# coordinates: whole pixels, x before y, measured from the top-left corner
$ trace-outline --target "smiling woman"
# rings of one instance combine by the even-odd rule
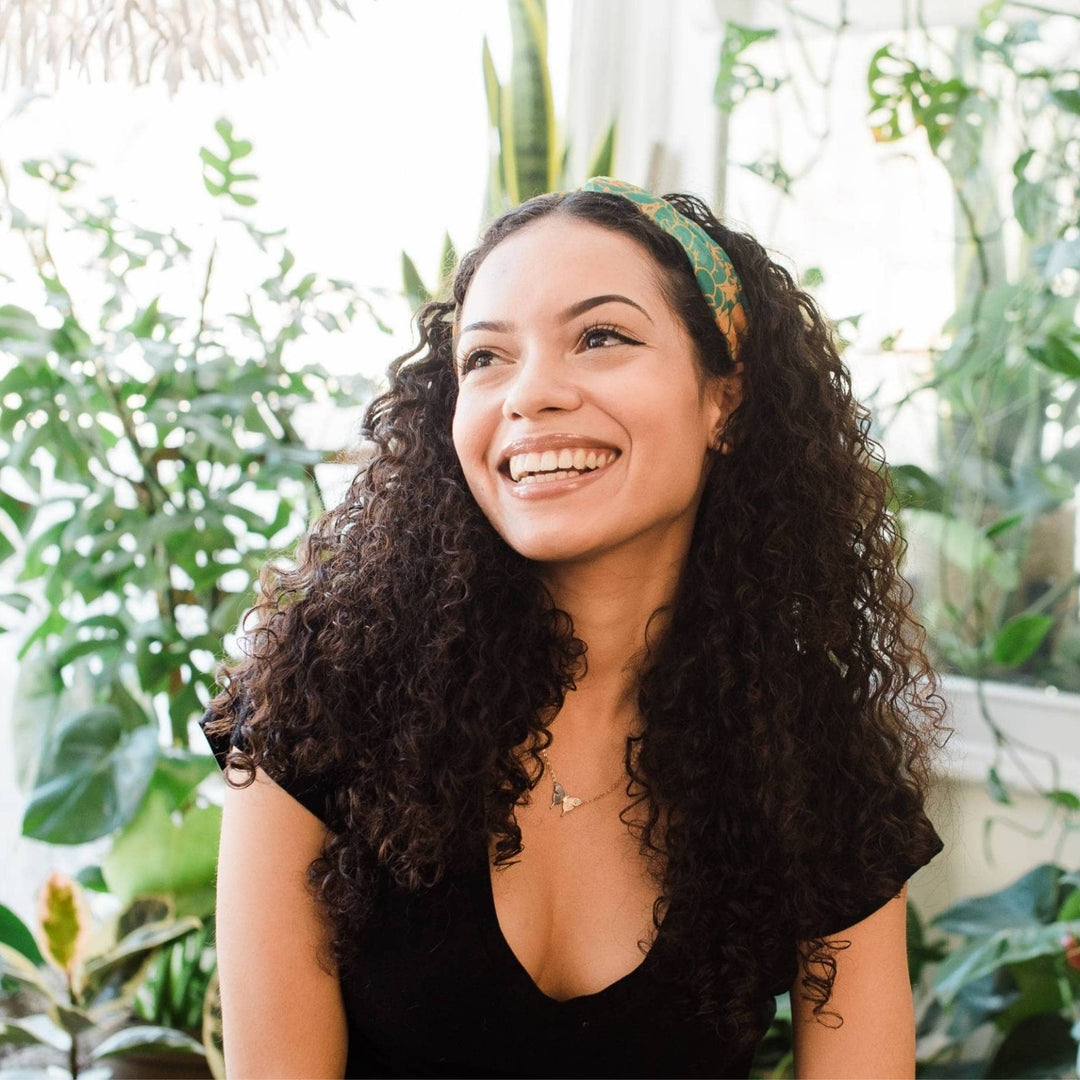
[[[203,726],[229,778],[219,876],[219,956],[227,1059],[236,1074],[391,1076],[745,1076],[781,993],[792,989],[797,1076],[913,1076],[914,1030],[905,943],[905,881],[943,848],[923,805],[944,706],[910,612],[885,474],[824,322],[811,300],[751,237],[728,230],[694,197],[653,195],[603,177],[574,192],[541,196],[502,216],[458,267],[451,297],[419,311],[420,345],[390,365],[390,388],[369,405],[364,423],[378,450],[341,505],[314,524],[292,568],[267,567],[242,658],[221,667],[227,689],[212,702]]]
[[[610,581],[649,580],[658,566],[682,567],[707,474],[704,466],[711,437],[736,404],[737,381],[717,379],[707,393],[693,341],[665,297],[654,265],[632,237],[567,215],[547,215],[502,241],[479,266],[462,305],[456,347],[459,382],[453,425],[454,446],[470,491],[492,526],[513,549],[537,563],[542,578],[572,563],[574,580],[599,601],[601,592],[580,577],[587,560]],[[604,454],[604,465],[585,473],[590,448]],[[653,599],[659,607],[672,582],[667,580]],[[570,610],[552,581],[557,606]],[[586,636],[592,658],[598,642]],[[575,451],[584,457],[580,469],[574,466]],[[571,611],[577,624],[585,613]]]

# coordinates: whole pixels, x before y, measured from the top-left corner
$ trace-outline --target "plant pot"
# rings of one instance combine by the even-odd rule
[[[1047,788],[1054,786],[1049,754],[1056,758],[1059,769],[1057,783],[1063,788],[1080,794],[1080,694],[1063,692],[1052,688],[1039,689],[998,681],[983,681],[982,697],[993,722],[1008,735],[1036,751],[1022,751],[1023,760],[1031,773]],[[945,721],[956,730],[944,751],[946,769],[953,777],[979,783],[985,781],[988,769],[995,759],[995,736],[981,714],[978,685],[974,679],[952,674],[942,674],[942,692],[951,707]],[[1028,780],[1007,754],[999,762],[999,773],[1006,783],[1030,789]]]
[[[158,1052],[154,1053],[119,1055],[101,1062],[109,1067],[115,1080],[186,1080],[213,1080],[213,1074],[205,1058],[192,1054]]]

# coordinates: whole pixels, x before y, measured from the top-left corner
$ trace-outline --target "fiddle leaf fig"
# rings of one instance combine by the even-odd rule
[[[154,774],[172,809],[184,808],[213,762],[195,763],[188,750],[194,722],[215,690],[215,670],[222,643],[252,602],[260,568],[276,551],[287,550],[324,506],[318,469],[341,464],[340,446],[309,446],[294,424],[312,406],[357,409],[373,382],[336,374],[294,356],[294,345],[306,336],[341,332],[364,314],[385,330],[368,296],[351,284],[300,267],[281,230],[261,229],[245,218],[223,215],[216,236],[200,246],[123,217],[114,198],[92,198],[80,189],[81,166],[36,161],[25,175],[49,184],[55,228],[81,234],[93,254],[75,266],[34,258],[45,298],[39,305],[0,305],[0,453],[22,483],[0,488],[0,554],[24,589],[5,598],[3,629],[22,630],[15,722],[18,779],[28,794],[23,834],[53,843],[83,843],[120,829],[135,816]],[[250,207],[253,173],[240,171],[253,146],[222,119],[214,126],[219,143],[201,152],[206,190],[233,206]],[[40,248],[46,224],[21,213],[12,234],[33,256]],[[100,303],[73,305],[65,282],[70,271]],[[236,275],[255,246],[259,269],[247,286]],[[9,615],[24,609],[21,627]]]
[[[62,724],[57,740],[42,768],[24,814],[23,832],[26,836],[55,843],[73,844],[87,842],[112,831],[130,819],[142,799],[158,759],[158,736],[155,728],[146,726],[126,732],[120,711],[111,706],[100,706],[85,711]]]

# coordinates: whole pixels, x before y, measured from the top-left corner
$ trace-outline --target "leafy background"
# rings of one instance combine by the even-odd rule
[[[0,543],[25,556],[23,572],[5,593],[10,623],[34,615],[15,692],[21,732],[16,753],[26,836],[72,848],[77,879],[51,874],[42,890],[38,942],[10,909],[0,907],[0,952],[8,1017],[0,1045],[42,1044],[66,1056],[72,1073],[88,1063],[155,1049],[199,1058],[220,1075],[219,1031],[212,958],[212,852],[221,813],[205,785],[215,767],[189,746],[190,720],[209,691],[212,662],[241,610],[260,562],[287,547],[333,492],[333,475],[358,453],[312,416],[347,415],[371,388],[360,361],[384,364],[407,305],[438,289],[459,239],[471,240],[479,214],[568,181],[565,144],[554,126],[543,3],[509,0],[512,49],[485,42],[476,59],[477,128],[488,126],[468,227],[458,230],[445,211],[447,192],[424,178],[418,195],[362,202],[350,197],[363,170],[393,169],[398,142],[370,138],[346,168],[293,115],[288,140],[261,137],[216,113],[193,138],[188,184],[204,190],[210,219],[193,228],[115,195],[80,157],[45,153],[3,162],[10,230],[29,260],[9,273],[0,313],[0,337],[16,363],[0,374],[0,428],[19,470],[0,477]],[[968,898],[926,924],[909,908],[911,972],[920,996],[920,1056],[924,1075],[1065,1075],[1076,1063],[1077,880],[1060,866],[1044,865],[988,896]],[[827,129],[806,132],[799,166],[753,117],[755,107],[775,111],[796,80],[768,46],[774,34],[729,23],[717,62],[713,104],[733,123],[764,132],[764,147],[735,139],[733,205],[771,207],[750,226],[766,237],[787,236],[780,223],[808,219],[799,200],[824,174],[827,204],[839,170]],[[969,179],[951,157],[949,118],[964,107],[967,72],[939,78],[911,43],[859,41],[876,118],[858,117],[875,144],[897,143],[893,162],[917,158],[921,175],[944,163],[946,185]],[[911,461],[896,470],[909,514],[951,515],[987,550],[1017,535],[1021,518],[1009,504],[987,521],[951,508],[941,495],[964,487]],[[869,333],[870,319],[825,300],[857,376],[874,375],[867,358],[893,365],[929,306],[899,303],[895,333]],[[984,670],[982,650],[1001,668],[1018,671],[1039,649],[1050,623],[1037,609],[951,649],[957,663]],[[928,351],[939,364],[960,360],[955,405],[977,404],[966,383],[996,361],[993,348],[966,355],[963,331],[1008,310],[990,291],[991,301],[964,309]],[[1014,163],[1012,210],[1024,232],[1046,244],[1046,166],[1033,151]],[[367,239],[377,220],[393,224],[392,269],[360,278],[331,269],[355,232]],[[329,200],[342,208],[335,258],[321,261],[270,223],[322,214]],[[1029,20],[1007,23],[999,2],[985,7],[986,53],[1011,61],[1032,38]],[[1061,319],[1018,356],[1071,379],[1069,323]],[[758,1075],[790,1075],[790,1015],[784,1001],[758,1059]],[[288,204],[261,197],[267,168],[285,142],[292,165]],[[620,136],[609,124],[587,150],[588,172],[607,172]],[[826,262],[794,267],[805,284],[827,299],[838,275]],[[832,250],[865,225],[856,214],[824,213]],[[1019,508],[1035,515],[1065,497],[1051,476],[1036,478],[1050,500],[1022,497]],[[1056,785],[1045,796],[1070,822],[1080,798]],[[838,85],[833,72],[815,84],[823,116]],[[1074,91],[1068,81],[1051,84],[1055,102],[1069,115]],[[899,195],[875,236],[882,243],[901,217]],[[990,794],[1007,804],[1008,787],[991,768]],[[894,278],[913,269],[898,262],[885,268]],[[933,109],[917,98],[930,86]],[[395,281],[378,289],[357,280]],[[809,233],[803,251],[822,247]],[[936,290],[942,313],[954,306]]]

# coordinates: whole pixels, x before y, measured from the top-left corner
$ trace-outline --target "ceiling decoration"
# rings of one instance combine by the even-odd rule
[[[238,79],[251,69],[262,71],[275,42],[298,35],[307,41],[309,31],[318,28],[325,34],[322,21],[328,9],[352,17],[348,0],[0,0],[0,89],[55,90],[66,72],[88,79],[124,80],[134,85],[163,81],[173,94],[183,79],[223,82],[227,72]]]

